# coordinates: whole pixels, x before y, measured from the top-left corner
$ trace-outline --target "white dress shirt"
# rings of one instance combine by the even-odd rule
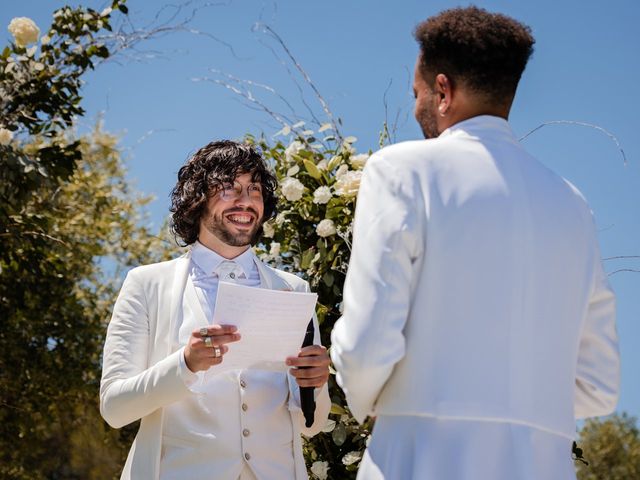
[[[575,418],[607,414],[614,410],[619,388],[619,359],[615,321],[615,298],[603,272],[592,214],[582,195],[572,186],[526,153],[504,119],[481,115],[456,124],[435,139],[405,142],[382,149],[369,159],[362,175],[355,217],[353,247],[344,292],[344,314],[333,330],[331,355],[354,418],[362,421],[368,414],[379,417],[358,478],[375,479],[522,480],[574,478],[570,446],[575,433]]]
[[[192,373],[187,367],[181,354],[181,375],[195,395],[166,407],[160,466],[160,480],[192,478],[217,480],[294,479],[293,430],[287,405],[289,386],[286,373],[249,370],[226,371],[216,374],[214,366],[205,372]],[[192,247],[191,265],[186,290],[193,288],[199,301],[197,305],[185,301],[182,324],[176,325],[174,349],[183,349],[193,331],[201,328],[203,317],[211,325],[219,280],[254,287],[260,286],[260,277],[251,248],[230,262],[197,242]],[[233,324],[233,319],[226,319],[226,323]],[[201,307],[202,312],[193,311]]]

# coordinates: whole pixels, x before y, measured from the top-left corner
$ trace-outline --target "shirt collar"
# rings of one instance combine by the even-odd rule
[[[246,278],[249,278],[253,270],[257,268],[255,261],[255,255],[251,247],[238,256],[232,259],[227,259],[202,244],[197,240],[193,245],[191,251],[191,257],[195,264],[202,270],[208,274],[212,274],[222,262],[231,260],[236,263],[242,270]]]
[[[487,132],[487,130],[498,131],[506,134],[510,136],[515,137],[507,120],[501,117],[486,115],[479,115],[462,121],[455,124],[442,132],[439,137],[444,137],[453,134],[454,132],[461,131],[465,132],[473,136]]]

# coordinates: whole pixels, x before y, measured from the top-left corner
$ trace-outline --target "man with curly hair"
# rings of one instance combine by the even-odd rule
[[[615,298],[603,271],[591,210],[577,189],[527,154],[506,122],[519,80],[534,47],[530,28],[508,17],[471,7],[447,10],[419,25],[414,33],[420,48],[415,70],[415,116],[427,139],[388,146],[371,156],[364,170],[357,203],[352,254],[344,291],[344,313],[332,333],[332,358],[352,412],[359,422],[369,415],[377,417],[372,437],[361,464],[358,479],[530,480],[575,478],[571,450],[576,418],[609,414],[615,409],[619,385],[619,359],[615,321]]]
[[[314,435],[324,427],[330,406],[327,387],[329,359],[325,348],[319,344],[319,331],[315,317],[315,344],[301,348],[299,354],[285,359],[290,372],[242,369],[216,371],[233,342],[242,342],[242,334],[232,325],[211,325],[219,281],[271,289],[306,292],[310,289],[306,281],[292,274],[273,269],[258,260],[250,248],[261,236],[263,222],[276,214],[276,180],[255,147],[230,141],[212,142],[197,151],[179,171],[177,184],[172,193],[172,230],[190,249],[185,255],[175,260],[134,268],[127,276],[115,305],[105,344],[100,397],[101,414],[112,427],[119,428],[141,418],[140,429],[130,451],[121,479],[169,479],[274,480],[307,478],[300,435]],[[301,411],[299,386],[315,389],[316,411],[311,426],[305,425]]]

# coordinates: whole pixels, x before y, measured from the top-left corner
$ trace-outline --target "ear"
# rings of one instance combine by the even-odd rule
[[[453,92],[453,87],[452,83],[448,77],[444,74],[441,73],[436,76],[435,81],[435,92],[438,97],[438,111],[441,116],[445,116],[450,107],[452,102]]]

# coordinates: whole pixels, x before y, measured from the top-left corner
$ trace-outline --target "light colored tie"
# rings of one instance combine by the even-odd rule
[[[217,275],[220,281],[234,282],[240,278],[244,278],[244,273],[242,269],[235,261],[225,260],[219,264],[213,273]]]

